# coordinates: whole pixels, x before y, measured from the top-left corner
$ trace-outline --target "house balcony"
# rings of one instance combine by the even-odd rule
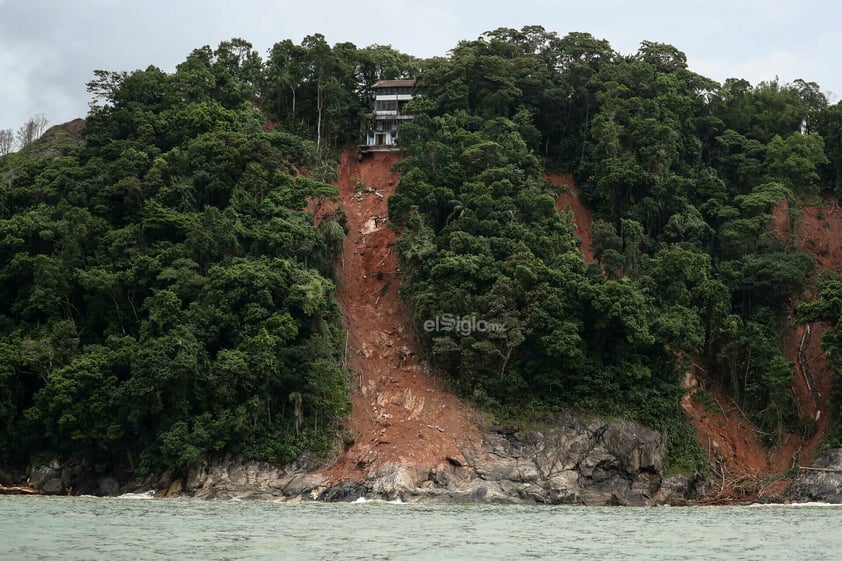
[[[400,112],[396,110],[379,110],[374,112],[373,116],[375,120],[393,119],[404,120],[411,120],[413,117],[413,115]]]

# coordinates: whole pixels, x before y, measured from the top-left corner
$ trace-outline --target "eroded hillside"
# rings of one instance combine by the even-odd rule
[[[691,364],[684,381],[686,390],[682,405],[695,427],[698,441],[709,457],[712,473],[719,483],[712,488],[711,500],[725,500],[750,496],[775,496],[785,491],[791,482],[792,468],[809,465],[828,426],[828,404],[831,388],[831,374],[826,353],[821,349],[821,340],[827,326],[820,322],[798,325],[795,309],[800,302],[793,302],[792,311],[787,318],[789,324],[780,339],[786,359],[794,364],[796,373],[792,381],[792,389],[801,417],[815,421],[815,429],[809,434],[786,434],[780,446],[770,449],[761,444],[763,434],[758,430],[723,389],[707,382],[704,369],[696,364]],[[791,213],[786,202],[776,208],[772,232],[793,247],[816,258],[817,266],[813,275],[813,281],[824,269],[842,273],[842,215],[836,202],[823,206],[802,206]],[[707,398],[699,398],[697,393],[701,388]],[[814,297],[809,292],[804,298]]]
[[[394,249],[396,234],[388,225],[387,198],[394,193],[398,180],[389,170],[396,160],[395,153],[375,153],[358,163],[353,150],[342,155],[339,183],[342,208],[347,218],[348,233],[345,240],[344,255],[339,264],[337,296],[343,310],[348,333],[347,364],[350,373],[353,410],[348,429],[351,440],[336,463],[325,472],[334,484],[348,480],[362,480],[372,477],[380,468],[393,464],[430,469],[452,460],[463,462],[461,451],[468,440],[479,436],[473,412],[435,379],[419,356],[411,325],[399,296],[401,278],[397,253]]]

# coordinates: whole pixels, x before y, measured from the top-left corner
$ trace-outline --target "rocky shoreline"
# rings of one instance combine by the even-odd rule
[[[815,459],[810,468],[801,470],[785,496],[789,500],[796,502],[819,502],[835,504],[842,504],[842,448],[835,448],[827,451]]]
[[[353,501],[359,499],[431,503],[559,504],[597,506],[620,505],[626,506],[691,505],[710,488],[702,477],[691,478],[684,475],[663,475],[667,436],[632,421],[568,418],[550,429],[518,432],[499,429],[485,432],[480,442],[473,442],[461,450],[463,456],[442,458],[436,466],[386,464],[341,480],[301,463],[283,466],[228,457],[195,463],[183,474],[166,473],[160,476],[125,480],[107,470],[107,466],[79,464],[64,467],[57,462],[31,467],[27,474],[28,484],[43,494],[63,494],[108,496],[153,490],[156,497],[190,497],[204,499],[256,499],[290,501]],[[834,449],[815,460],[812,470],[802,470],[786,494],[771,501],[801,502],[814,501],[842,504],[842,449]],[[0,474],[0,485],[21,484],[8,474]]]
[[[359,481],[349,481],[323,491],[325,500],[353,500],[360,497],[409,502],[451,502],[570,504],[595,506],[614,505],[639,506],[661,504],[684,504],[695,494],[694,483],[684,476],[662,477],[663,463],[666,452],[666,436],[636,423],[595,419],[589,421],[573,420],[548,430],[521,432],[495,431],[486,433],[481,441],[462,449],[463,459],[453,458],[431,470],[391,465],[382,467],[372,476]]]

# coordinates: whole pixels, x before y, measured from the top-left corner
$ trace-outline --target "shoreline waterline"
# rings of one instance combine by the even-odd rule
[[[176,559],[190,561],[296,559],[308,560],[327,559],[446,559],[460,561],[470,559],[687,559],[788,561],[793,558],[832,559],[842,548],[842,508],[814,505],[757,505],[768,508],[696,507],[675,508],[521,505],[388,503],[384,501],[333,503],[250,500],[174,500],[170,501],[52,497],[16,497],[0,496],[0,558],[21,561],[112,561]]]

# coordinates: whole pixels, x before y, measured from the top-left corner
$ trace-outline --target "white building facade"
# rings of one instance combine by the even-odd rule
[[[412,119],[412,115],[405,113],[404,108],[405,104],[413,98],[415,80],[388,80],[378,82],[374,85],[375,95],[375,106],[366,135],[364,146],[370,149],[396,149],[398,140],[398,134],[401,123]]]

